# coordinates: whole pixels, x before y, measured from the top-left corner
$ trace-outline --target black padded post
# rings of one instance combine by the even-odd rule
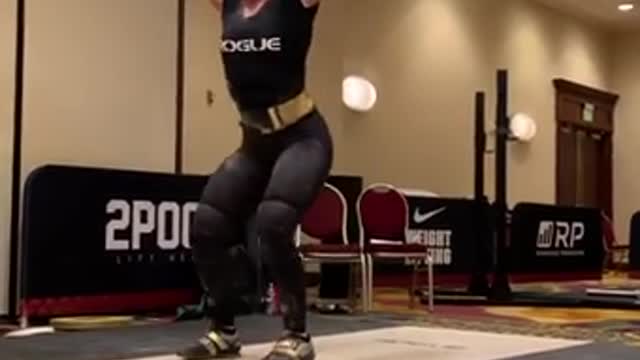
[[[508,279],[507,246],[507,214],[508,210],[507,199],[507,143],[509,135],[508,96],[508,72],[505,70],[498,70],[497,75],[497,90],[495,152],[495,213],[496,249],[496,260],[494,277],[492,287],[492,297],[496,299],[502,300],[510,298],[511,291]]]

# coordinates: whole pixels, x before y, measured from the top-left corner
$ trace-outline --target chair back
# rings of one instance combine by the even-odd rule
[[[347,203],[345,197],[337,188],[330,184],[325,183],[323,187],[303,216],[296,235],[296,244],[300,246],[302,234],[304,234],[318,240],[323,244],[337,245],[348,244],[347,229]]]
[[[378,243],[394,244],[403,245],[407,243],[406,235],[408,228],[408,220],[409,212],[407,200],[403,194],[392,185],[379,183],[373,184],[364,189],[358,200],[357,206],[358,216],[360,227],[360,238],[362,247],[366,247],[373,242]]]

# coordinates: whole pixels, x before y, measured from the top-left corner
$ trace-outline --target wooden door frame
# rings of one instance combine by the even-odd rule
[[[559,157],[560,147],[558,144],[558,140],[560,128],[567,125],[591,131],[596,131],[606,135],[605,152],[604,156],[608,156],[610,160],[606,175],[604,179],[606,190],[600,202],[605,204],[605,211],[613,219],[613,159],[612,155],[613,141],[613,137],[615,125],[615,110],[619,99],[619,95],[608,92],[574,82],[564,79],[558,78],[553,80],[553,84],[555,89],[556,103],[555,115],[556,121],[556,152],[555,159],[556,163],[555,168],[555,192],[556,202],[559,198],[561,192],[559,178],[560,174],[559,163]],[[586,101],[595,105],[597,109],[603,109],[612,115],[607,118],[597,117],[594,122],[587,122],[581,121],[571,118],[564,118],[561,109],[561,104],[567,100],[580,103],[582,105]]]

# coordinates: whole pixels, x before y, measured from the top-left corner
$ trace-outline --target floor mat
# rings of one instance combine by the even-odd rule
[[[178,323],[128,327],[108,330],[79,332],[67,332],[48,335],[14,339],[0,338],[0,360],[115,360],[139,357],[169,354],[186,345],[190,344],[204,333],[206,326],[205,322],[192,321]],[[389,325],[389,321],[379,320],[372,320],[365,317],[341,317],[322,316],[310,314],[310,327],[314,334],[318,336],[382,328]],[[238,318],[238,326],[242,332],[243,340],[248,343],[259,343],[272,341],[279,335],[282,323],[279,318],[263,316],[250,316]]]
[[[486,330],[463,330],[442,326],[433,326],[408,318],[401,319],[394,315],[348,316],[341,317],[310,315],[310,322],[318,354],[317,360],[380,360],[389,358],[407,360],[429,359],[436,360],[553,360],[557,359],[624,360],[637,360],[638,350],[621,344],[592,342],[587,340],[563,339],[549,337],[491,333]],[[0,339],[0,352],[2,359],[25,360],[175,360],[174,351],[201,335],[205,326],[204,322],[193,321],[178,323],[85,332],[67,333],[20,339]],[[269,350],[273,340],[279,333],[281,323],[279,318],[258,316],[240,318],[238,323],[245,345],[246,359],[257,360]]]
[[[585,342],[566,340],[514,335],[493,334],[482,332],[464,331],[439,328],[428,328],[412,326],[404,326],[316,337],[314,341],[318,356],[316,360],[375,360],[392,358],[406,360],[439,359],[454,360],[489,360],[513,358],[572,348],[574,354],[578,354],[577,349],[586,344]],[[270,350],[271,343],[262,343],[245,348],[242,359],[259,359]],[[162,356],[135,360],[180,360],[174,356]]]

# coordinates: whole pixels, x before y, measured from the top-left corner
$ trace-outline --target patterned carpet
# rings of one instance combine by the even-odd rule
[[[470,306],[436,305],[435,312],[430,315],[422,304],[413,309],[409,309],[406,289],[395,289],[385,288],[376,290],[374,310],[377,314],[393,317],[395,313],[399,316],[412,315],[417,322],[458,329],[479,330],[503,333],[557,337],[584,340],[594,340],[610,342],[619,342],[640,347],[640,311],[575,308],[553,308]]]

